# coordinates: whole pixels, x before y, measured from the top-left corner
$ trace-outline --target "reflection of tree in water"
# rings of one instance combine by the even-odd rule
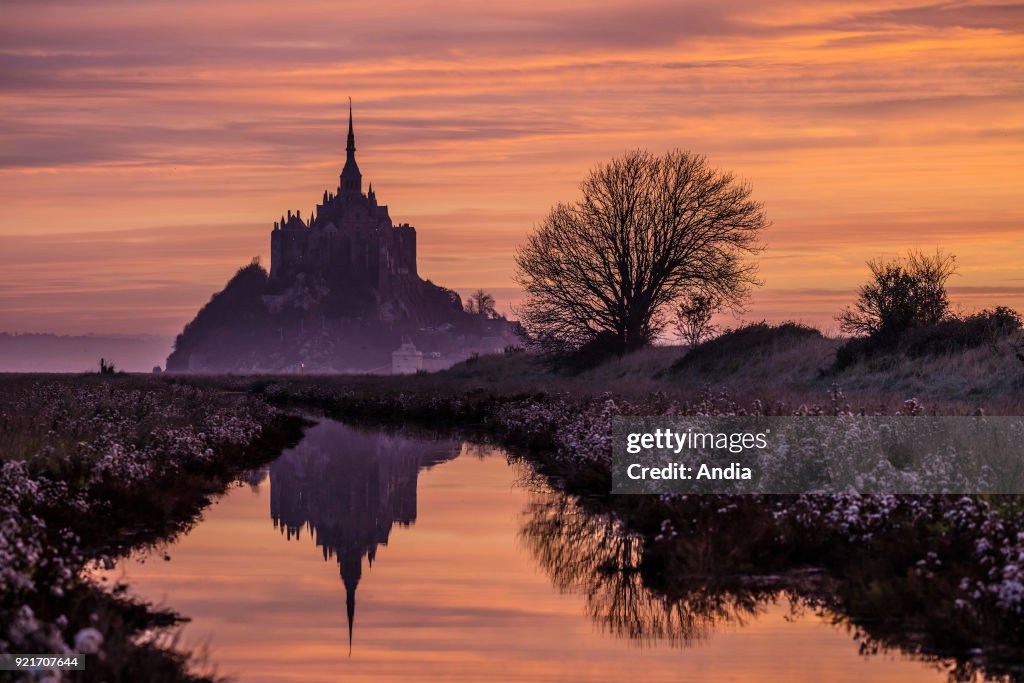
[[[591,513],[581,509],[568,495],[549,494],[538,496],[527,508],[520,536],[559,590],[583,593],[590,616],[613,635],[634,639],[645,645],[664,640],[676,645],[687,645],[709,636],[716,626],[728,623],[742,625],[746,619],[762,612],[765,604],[774,597],[775,592],[739,588],[725,589],[700,579],[679,599],[671,599],[648,588],[641,573],[641,540],[624,532],[609,516]]]
[[[1024,681],[1019,661],[1010,652],[1003,663],[975,655],[954,658],[930,653],[921,645],[922,633],[931,625],[912,612],[905,614],[892,606],[864,612],[862,600],[853,597],[851,586],[823,571],[794,566],[780,573],[760,576],[738,573],[728,557],[700,552],[712,546],[698,529],[681,543],[692,551],[676,557],[670,576],[661,575],[663,568],[643,567],[643,540],[627,533],[609,515],[587,510],[571,496],[544,491],[536,477],[524,476],[525,487],[538,493],[525,511],[520,536],[558,590],[583,594],[589,615],[609,633],[648,644],[660,641],[684,647],[711,636],[716,628],[726,624],[741,625],[778,600],[788,600],[791,618],[809,612],[848,631],[858,646],[860,654],[867,656],[902,651],[943,671],[951,683],[986,680],[1015,682]]]
[[[455,457],[459,451],[458,442],[417,440],[379,432],[365,432],[325,419],[307,432],[303,440],[270,465],[271,515],[275,525],[289,538],[300,538],[303,528],[307,529],[323,552],[324,560],[337,556],[342,579],[345,586],[350,648],[354,616],[356,588],[361,577],[363,557],[372,566],[378,544],[386,544],[393,524],[407,526],[415,522],[417,501],[416,492],[419,470]]]

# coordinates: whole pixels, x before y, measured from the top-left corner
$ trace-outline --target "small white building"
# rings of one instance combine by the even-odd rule
[[[423,368],[423,353],[417,349],[410,340],[405,339],[399,349],[392,352],[392,374],[413,374]]]

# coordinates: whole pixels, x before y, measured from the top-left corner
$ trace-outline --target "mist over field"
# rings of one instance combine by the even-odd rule
[[[112,360],[118,369],[130,372],[150,372],[156,366],[163,366],[173,344],[173,337],[156,335],[107,335],[99,334],[77,335],[63,335],[32,333],[18,334],[0,333],[0,372],[40,372],[73,373],[97,370],[100,357]]]

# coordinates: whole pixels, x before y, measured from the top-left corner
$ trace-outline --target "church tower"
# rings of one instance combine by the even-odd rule
[[[367,193],[362,193],[362,177],[355,155],[356,150],[352,102],[350,97],[346,155],[337,193],[325,192],[307,221],[289,211],[274,227],[271,237],[271,278],[277,291],[282,292],[300,272],[324,277],[330,285],[355,296],[365,290],[373,290],[385,298],[393,293],[394,278],[400,276],[416,276],[416,230],[406,223],[395,225],[390,218],[387,205],[379,204],[372,183]]]
[[[339,194],[346,196],[361,196],[361,174],[355,159],[355,153],[356,149],[354,139],[352,111],[352,102],[350,97],[349,99],[350,107],[348,133],[346,151],[347,155],[346,160],[340,179]]]

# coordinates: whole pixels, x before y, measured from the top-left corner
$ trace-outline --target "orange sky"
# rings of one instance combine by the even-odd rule
[[[511,279],[513,249],[554,202],[575,198],[577,183],[593,165],[631,148],[690,148],[751,182],[773,221],[761,266],[765,287],[756,294],[746,318],[796,319],[833,327],[832,317],[864,277],[866,258],[939,245],[959,255],[961,274],[953,283],[953,300],[968,310],[1003,302],[1024,309],[1024,5],[1011,3],[913,2],[718,2],[690,0],[483,3],[466,1],[364,3],[219,1],[130,2],[126,1],[4,3],[0,16],[0,331],[175,333],[232,273],[256,254],[268,259],[272,222],[289,208],[308,212],[326,188],[335,188],[343,159],[345,102],[354,97],[359,166],[395,219],[418,226],[421,275],[464,292],[483,285],[506,304],[516,297]]]

